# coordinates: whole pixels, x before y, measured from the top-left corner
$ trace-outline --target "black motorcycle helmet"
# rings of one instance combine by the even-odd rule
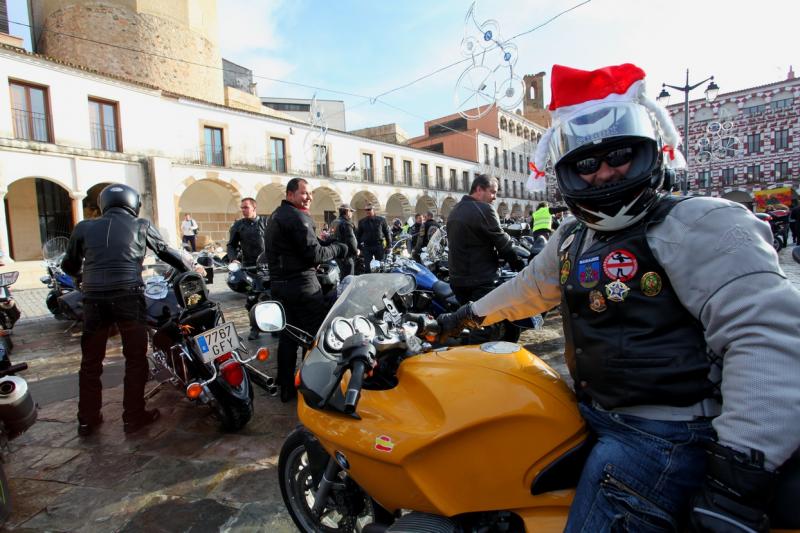
[[[135,217],[139,214],[141,206],[141,200],[138,192],[134,189],[127,185],[118,183],[106,186],[100,193],[97,200],[101,213],[105,214],[108,209],[115,207],[123,208]]]
[[[629,63],[588,71],[557,65],[553,67],[551,108],[553,124],[544,135],[536,152],[534,168],[540,177],[547,159],[553,162],[556,180],[564,200],[576,218],[597,231],[613,232],[632,225],[642,219],[655,204],[663,189],[671,186],[674,169],[685,163],[676,147],[680,142],[680,138],[666,110],[647,97],[644,88],[644,71]],[[618,171],[615,181],[599,184],[591,178],[604,163]]]

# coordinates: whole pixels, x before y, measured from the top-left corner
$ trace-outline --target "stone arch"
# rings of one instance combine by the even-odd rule
[[[401,193],[395,193],[387,200],[386,207],[386,214],[387,218],[399,218],[404,221],[409,217],[414,215],[415,213],[407,197]]]
[[[264,215],[270,215],[280,204],[283,199],[285,199],[285,186],[277,183],[270,183],[260,188],[257,193],[256,197],[258,213]]]
[[[319,228],[325,223],[329,223],[338,216],[338,206],[343,203],[341,198],[337,192],[330,188],[322,186],[313,190],[313,199],[310,210],[311,214]]]
[[[456,199],[451,196],[448,196],[442,201],[441,212],[442,217],[446,220],[453,208],[457,202]]]
[[[433,212],[436,216],[438,213],[438,208],[435,199],[427,195],[421,195],[416,202],[415,213],[419,213],[423,215],[423,216],[429,211]]]
[[[356,222],[365,215],[365,209],[368,204],[372,204],[375,209],[377,215],[382,213],[381,205],[376,195],[370,191],[362,190],[354,194],[350,202],[351,207],[354,209],[354,221]]]
[[[505,117],[503,116],[501,116],[500,121],[500,129],[504,131],[507,130],[507,125],[508,123]]]
[[[516,126],[516,135],[521,137],[523,134],[523,128],[521,124],[519,122]]]
[[[509,211],[508,206],[505,202],[500,202],[497,208],[497,210],[498,216],[502,218],[506,217]]]
[[[510,215],[512,217],[521,217],[523,212],[522,207],[520,204],[515,203],[512,207]]]
[[[242,195],[234,186],[226,182],[213,179],[207,179],[197,180],[190,178],[184,181],[185,188],[180,194],[177,201],[178,206],[176,225],[180,236],[180,222],[188,212],[199,226],[197,237],[197,244],[200,248],[210,241],[227,241],[229,236],[229,229],[233,222],[240,217],[239,205]]]
[[[525,140],[529,140],[531,139],[529,127],[525,127],[523,136]]]
[[[87,191],[86,197],[82,200],[83,218],[86,219],[90,219],[99,217],[101,213],[98,205],[97,198],[100,192],[107,186],[111,184],[111,182],[101,182],[90,187]]]
[[[7,209],[9,254],[14,261],[38,260],[42,258],[42,246],[49,239],[60,236],[69,237],[74,226],[73,202],[68,189],[57,180],[47,177],[32,176],[18,179],[10,183],[5,197]]]

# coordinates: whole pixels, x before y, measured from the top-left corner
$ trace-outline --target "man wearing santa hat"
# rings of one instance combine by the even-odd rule
[[[697,531],[768,531],[767,512],[779,469],[800,446],[800,353],[796,347],[799,323],[800,294],[785,277],[771,244],[770,230],[741,205],[713,197],[679,198],[668,194],[676,170],[686,163],[678,149],[681,140],[666,110],[644,94],[644,72],[631,63],[589,71],[554,65],[552,75],[552,125],[536,149],[534,179],[550,157],[561,193],[575,218],[561,225],[540,255],[515,278],[480,299],[438,319],[444,333],[531,316],[560,304],[564,324],[567,362],[582,414],[598,439],[585,464],[568,520],[567,531],[678,531],[688,522]]]

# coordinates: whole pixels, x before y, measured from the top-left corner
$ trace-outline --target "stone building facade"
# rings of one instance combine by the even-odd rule
[[[754,207],[756,197],[774,189],[789,189],[796,198],[800,185],[800,82],[791,70],[785,80],[732,92],[721,94],[711,103],[701,100],[689,101],[689,135],[687,143],[689,158],[688,181],[688,194],[725,197]],[[669,111],[682,136],[684,127],[684,104],[668,105]]]

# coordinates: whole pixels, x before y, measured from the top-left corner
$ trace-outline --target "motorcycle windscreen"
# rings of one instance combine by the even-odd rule
[[[404,294],[414,289],[414,281],[404,274],[385,274],[366,274],[358,276],[349,276],[350,281],[330,310],[317,333],[315,345],[305,358],[300,369],[301,381],[301,389],[311,407],[322,408],[332,398],[341,378],[340,368],[341,355],[327,347],[325,337],[334,319],[338,317],[351,318],[356,315],[360,315],[371,318],[382,318],[385,309],[384,298],[392,299],[396,294]]]

